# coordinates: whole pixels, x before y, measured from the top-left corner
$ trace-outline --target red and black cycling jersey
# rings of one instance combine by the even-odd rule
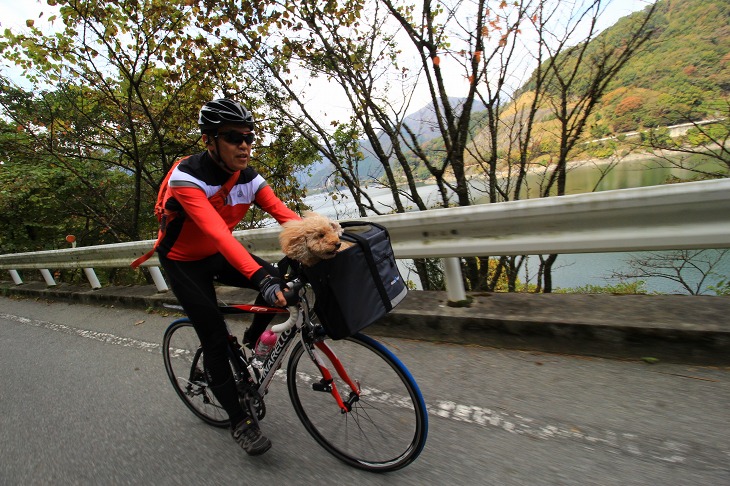
[[[261,267],[232,235],[233,229],[245,216],[252,203],[256,204],[276,219],[280,224],[300,217],[291,210],[277,197],[261,175],[249,166],[241,171],[223,206],[216,210],[209,200],[231,176],[216,165],[206,151],[181,160],[170,176],[164,202],[165,208],[178,213],[169,223],[157,249],[160,254],[172,260],[185,261],[199,260],[220,253],[245,276],[257,284],[265,275]]]

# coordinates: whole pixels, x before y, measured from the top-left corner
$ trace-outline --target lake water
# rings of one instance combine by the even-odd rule
[[[664,184],[670,178],[689,180],[694,177],[694,173],[683,169],[664,167],[655,161],[638,159],[619,163],[604,175],[607,165],[587,163],[570,170],[567,179],[567,192],[571,194]],[[574,288],[592,285],[617,284],[618,280],[609,278],[613,272],[627,273],[632,269],[628,262],[633,257],[642,258],[648,254],[644,252],[633,253],[561,254],[553,268],[553,288]],[[325,193],[306,197],[305,202],[316,211],[334,218],[343,219],[359,217],[354,203],[350,197],[333,198]],[[681,285],[666,278],[646,278],[644,288],[650,292],[687,294]],[[713,270],[715,274],[706,279],[702,289],[730,276],[730,251]],[[389,189],[373,188],[367,192],[384,213],[392,208],[393,199]],[[521,275],[522,282],[534,282],[539,264],[538,256],[531,256]],[[435,185],[425,185],[418,188],[420,196],[430,205],[438,205],[440,199]],[[528,178],[528,189],[521,197],[538,196],[543,178],[542,174],[533,173]],[[484,186],[482,181],[472,179],[472,196],[475,201],[483,200]],[[696,283],[701,275],[686,273],[682,274],[688,282]],[[662,255],[669,252],[655,252]]]

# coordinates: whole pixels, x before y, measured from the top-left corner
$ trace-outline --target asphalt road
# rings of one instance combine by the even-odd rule
[[[275,446],[262,457],[248,458],[233,442],[227,431],[208,427],[192,415],[177,398],[165,374],[159,347],[164,329],[174,317],[133,310],[0,297],[0,484],[233,484],[488,485],[730,485],[730,369],[596,359],[390,339],[384,341],[412,371],[424,394],[430,413],[429,439],[421,456],[410,466],[396,473],[377,475],[350,468],[328,455],[309,437],[292,410],[284,385],[275,382],[267,398],[268,415],[261,426]]]

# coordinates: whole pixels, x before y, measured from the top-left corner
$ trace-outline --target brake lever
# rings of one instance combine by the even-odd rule
[[[295,306],[299,303],[300,299],[300,290],[304,287],[304,283],[300,281],[292,281],[287,283],[287,288],[281,290],[287,303],[287,307]]]

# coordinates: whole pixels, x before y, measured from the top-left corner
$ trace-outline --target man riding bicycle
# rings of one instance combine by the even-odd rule
[[[252,114],[238,102],[228,99],[216,99],[203,105],[199,114],[199,124],[206,150],[183,159],[171,173],[163,204],[175,217],[166,222],[166,227],[157,247],[158,255],[175,295],[192,322],[203,347],[205,368],[211,390],[229,416],[233,438],[250,455],[262,454],[271,447],[271,441],[261,433],[256,422],[240,404],[227,353],[227,331],[223,316],[218,308],[214,283],[260,290],[256,303],[283,307],[286,303],[282,290],[284,285],[275,266],[250,253],[232,236],[232,230],[245,216],[251,204],[255,203],[281,223],[300,218],[277,197],[261,175],[249,166],[254,135],[254,120]],[[257,314],[242,339],[251,348],[274,315]],[[219,202],[214,199],[224,187],[229,190]]]

